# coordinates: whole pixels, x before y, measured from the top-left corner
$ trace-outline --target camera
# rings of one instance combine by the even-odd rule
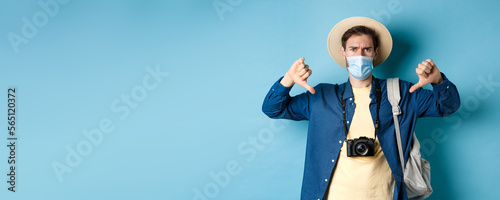
[[[360,137],[359,138],[350,140],[347,140],[347,156],[350,157],[370,156],[374,156],[374,138]]]

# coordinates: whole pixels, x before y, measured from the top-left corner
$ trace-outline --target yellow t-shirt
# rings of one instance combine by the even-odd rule
[[[389,166],[379,143],[378,138],[376,138],[374,156],[360,157],[347,157],[346,142],[343,143],[334,173],[328,191],[328,200],[350,200],[354,199],[358,200],[367,199],[373,200],[377,199],[385,200],[392,199],[394,188],[394,180]],[[371,86],[364,88],[353,88],[354,101],[356,106],[350,128],[346,139],[354,139],[363,136],[370,138],[374,138],[375,130],[369,107],[371,100],[369,96],[371,88]]]

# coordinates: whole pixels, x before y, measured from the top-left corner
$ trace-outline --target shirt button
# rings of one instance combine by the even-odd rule
[[[449,89],[449,86],[447,86],[447,89]]]
[[[348,99],[351,101],[352,101],[352,98]]]
[[[332,159],[332,162],[334,162],[334,159]]]
[[[349,124],[349,121],[347,121],[347,124]]]
[[[339,139],[339,143],[342,143],[341,139],[340,141]]]
[[[329,179],[325,179],[325,182],[329,181],[327,180]]]

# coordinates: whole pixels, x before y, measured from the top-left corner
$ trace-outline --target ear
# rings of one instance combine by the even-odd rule
[[[373,58],[373,60],[375,60],[378,54],[379,48],[378,46],[375,50],[375,54]]]
[[[346,60],[345,51],[344,47],[342,46],[340,46],[340,50],[342,54],[343,59]]]

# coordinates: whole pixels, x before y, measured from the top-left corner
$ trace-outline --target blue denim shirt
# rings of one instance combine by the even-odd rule
[[[345,138],[343,122],[341,94],[345,90],[343,97],[346,101],[346,118],[348,122],[352,120],[355,108],[351,85],[349,81],[342,84],[320,84],[314,87],[317,93],[313,94],[308,92],[292,97],[288,94],[292,87],[285,87],[279,83],[281,78],[271,87],[265,98],[262,108],[263,112],[272,119],[309,120],[305,162],[301,195],[302,200],[310,200],[323,199],[336,163],[340,150]],[[421,88],[409,94],[409,88],[414,84],[400,80],[401,99],[400,106],[403,113],[398,116],[400,125],[402,145],[406,164],[412,142],[412,135],[419,117],[442,117],[454,113],[460,107],[460,99],[456,86],[452,83],[442,74],[444,81],[439,84],[432,84],[433,91]],[[395,185],[393,199],[398,200],[407,199],[403,178],[403,174],[399,159],[395,136],[392,109],[387,97],[386,80],[378,79],[382,92],[382,96],[379,114],[380,124],[377,134],[379,141],[395,180]],[[375,121],[376,113],[375,83],[374,77],[370,94],[371,102],[369,106],[373,121]],[[347,123],[348,129],[351,123]]]

